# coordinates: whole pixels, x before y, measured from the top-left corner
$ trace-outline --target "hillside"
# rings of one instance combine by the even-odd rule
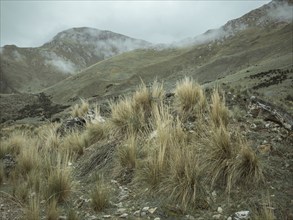
[[[139,48],[144,48],[150,46],[148,42],[131,38],[126,36],[108,31],[104,31],[91,28],[73,28],[59,33],[49,42],[40,47],[34,48],[20,48],[14,45],[1,47],[1,63],[0,76],[1,78],[0,93],[27,92],[37,92],[56,83],[72,74],[74,74],[87,67],[95,63],[121,53]]]
[[[223,35],[219,38],[207,38],[208,42],[193,42],[192,46],[188,45],[179,47],[174,46],[167,48],[153,48],[133,51],[102,61],[63,81],[45,90],[47,94],[51,95],[56,102],[65,103],[76,100],[80,97],[88,98],[92,97],[96,97],[100,98],[117,95],[124,94],[129,91],[133,91],[137,84],[142,80],[147,83],[151,82],[156,78],[160,80],[164,80],[168,86],[174,84],[176,80],[185,75],[193,76],[198,82],[207,84],[216,80],[222,83],[229,82],[229,86],[235,86],[240,89],[238,85],[240,82],[242,91],[253,88],[255,92],[266,92],[269,88],[269,96],[283,98],[292,92],[291,82],[292,70],[292,20],[288,18],[287,8],[292,8],[291,3],[274,1],[245,15],[240,18],[230,21],[217,31],[221,32],[224,30],[229,30],[228,34]],[[249,76],[261,72],[280,68],[289,71],[277,87],[272,84],[267,87],[257,88],[256,84],[262,83],[262,79],[255,78],[253,81],[249,80]],[[205,34],[194,39],[198,39],[204,37],[207,33]],[[279,15],[285,10],[284,16]],[[280,87],[284,88],[280,93]]]
[[[50,42],[39,48],[20,48],[8,46],[1,50],[1,89],[14,94],[0,94],[0,219],[23,219],[96,220],[101,219],[205,220],[238,220],[242,219],[257,220],[293,220],[292,186],[293,172],[293,47],[292,0],[286,1],[274,1],[224,25],[216,30],[211,30],[197,37],[185,40],[174,45],[153,45],[110,32],[85,28],[71,29],[60,33]],[[19,93],[19,91],[42,91],[38,93]],[[63,69],[72,70],[66,72],[56,69],[56,65]],[[85,69],[75,72],[77,65]],[[138,43],[138,48],[129,46]]]

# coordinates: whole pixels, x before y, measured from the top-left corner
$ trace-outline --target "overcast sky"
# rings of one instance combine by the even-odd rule
[[[146,40],[155,43],[169,43],[198,35],[209,29],[218,28],[230,20],[241,16],[248,12],[269,2],[266,0],[257,1],[259,0],[234,0],[221,1],[217,0],[193,1],[67,1],[46,1],[40,0],[31,1],[21,0],[15,1],[9,0],[1,0],[1,46],[9,44],[14,44],[21,47],[28,47],[39,46],[52,39],[59,32],[74,27],[91,27],[104,30],[108,30],[126,35],[132,37]]]

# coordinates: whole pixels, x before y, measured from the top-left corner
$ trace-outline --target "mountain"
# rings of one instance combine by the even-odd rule
[[[14,45],[8,45],[1,48],[1,62],[0,75],[1,79],[0,88],[0,93],[25,92],[35,92],[52,85],[89,66],[100,61],[125,52],[139,48],[145,48],[150,46],[151,44],[145,41],[132,38],[119,34],[113,32],[84,27],[80,28],[73,28],[59,33],[49,42],[40,47],[34,48],[20,48]]]
[[[283,69],[289,73],[284,73],[285,77],[277,76],[282,78],[279,87],[272,84],[268,87],[260,87],[257,92],[263,92],[273,97],[275,95],[283,97],[293,92],[290,86],[292,71],[292,14],[288,13],[292,8],[292,1],[273,1],[237,19],[230,21],[216,31],[208,31],[203,35],[193,38],[193,42],[179,47],[172,46],[168,48],[158,48],[154,47],[146,49],[127,52],[95,64],[75,75],[68,78],[45,90],[46,94],[51,94],[56,102],[65,103],[76,100],[80,97],[96,97],[100,98],[123,94],[133,90],[141,80],[147,83],[151,82],[156,78],[164,81],[171,86],[177,80],[185,75],[192,76],[201,83],[222,82],[238,88],[247,89],[255,88],[266,80],[273,81],[274,75],[252,80],[249,76],[274,69]],[[221,35],[215,33],[226,32]],[[201,38],[206,40],[200,42]]]

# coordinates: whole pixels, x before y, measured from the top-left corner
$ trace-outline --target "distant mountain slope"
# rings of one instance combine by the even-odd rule
[[[141,79],[147,83],[153,81],[156,77],[160,80],[164,80],[170,85],[180,78],[185,75],[193,76],[201,83],[206,83],[217,80],[246,71],[252,74],[256,71],[262,71],[268,68],[278,68],[292,65],[292,20],[288,19],[281,19],[277,17],[262,23],[266,16],[270,17],[274,11],[281,11],[289,5],[287,1],[277,3],[274,1],[237,19],[229,22],[220,29],[224,30],[229,26],[233,28],[236,24],[240,25],[240,21],[249,21],[252,19],[251,14],[253,14],[253,23],[261,26],[249,25],[245,25],[245,28],[239,29],[232,34],[223,38],[210,39],[205,43],[191,45],[180,48],[155,49],[157,48],[132,51],[100,62],[69,78],[45,90],[45,92],[53,96],[54,100],[58,102],[69,102],[75,100],[79,97],[100,97],[123,94],[134,89]],[[243,84],[244,86],[246,78],[241,78]],[[288,7],[292,8],[291,3]]]
[[[71,74],[75,73],[91,65],[100,61],[124,52],[140,48],[145,48],[152,45],[145,41],[135,39],[119,34],[108,31],[104,31],[96,29],[83,27],[84,28],[73,28],[59,33],[49,42],[40,47],[34,48],[19,48],[13,45],[1,48],[0,54],[1,64],[0,75],[1,79],[0,84],[0,93],[23,92],[35,92],[52,85],[67,77]]]

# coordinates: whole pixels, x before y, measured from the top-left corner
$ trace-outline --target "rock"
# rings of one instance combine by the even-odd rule
[[[250,125],[251,130],[252,129],[256,129],[257,127],[257,125],[253,123]]]
[[[65,216],[59,216],[58,220],[66,220],[68,218]]]
[[[137,217],[141,216],[140,215],[140,210],[138,210],[134,212],[133,215]]]
[[[223,214],[223,209],[220,207],[218,207],[217,212],[221,214],[222,212]]]
[[[248,211],[238,211],[240,212],[236,212],[234,215],[234,218],[232,219],[237,220],[245,220],[249,219],[250,212]]]
[[[140,215],[142,217],[146,216],[146,212],[141,212]]]
[[[144,212],[147,212],[149,209],[149,207],[145,207],[141,210]]]
[[[120,215],[126,212],[126,208],[120,208],[116,211],[116,215]]]
[[[213,191],[212,194],[213,197],[216,197],[217,196],[216,191]]]
[[[221,217],[221,214],[215,214],[217,215],[213,215],[212,218],[215,219],[221,219],[222,215]]]
[[[153,207],[155,208],[151,208],[147,211],[151,214],[153,214],[157,209],[157,207]]]
[[[127,218],[128,216],[128,214],[126,213],[121,214],[119,217],[122,218]]]
[[[86,120],[83,118],[79,117],[75,117],[67,120],[62,123],[58,128],[56,132],[62,136],[63,136],[68,132],[75,131],[73,130],[81,131],[86,125]]]
[[[161,220],[159,219],[161,218],[157,217],[153,220]]]
[[[229,216],[227,219],[228,220],[232,220],[232,217]]]
[[[123,206],[122,202],[120,202],[116,204],[112,204],[118,208],[122,208]]]
[[[6,154],[6,156],[5,154],[3,158],[2,158],[4,166],[4,171],[6,176],[9,176],[10,172],[15,168],[16,164],[15,158],[10,154]]]
[[[113,216],[109,215],[103,215],[103,218],[111,218]]]

